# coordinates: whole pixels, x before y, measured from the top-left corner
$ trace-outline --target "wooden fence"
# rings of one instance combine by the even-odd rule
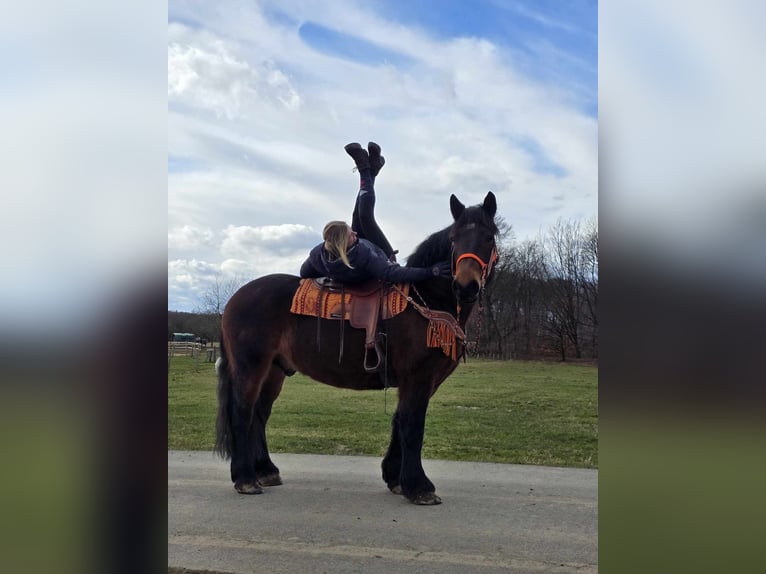
[[[198,342],[176,341],[168,341],[168,359],[174,356],[188,356],[195,358],[204,357],[205,362],[215,362],[219,353],[219,349],[213,345],[204,345]]]

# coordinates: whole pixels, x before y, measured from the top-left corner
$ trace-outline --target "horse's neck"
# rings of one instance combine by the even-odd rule
[[[476,303],[469,303],[460,305],[459,314],[457,302],[451,288],[446,288],[440,287],[441,283],[433,280],[428,280],[417,285],[416,289],[423,301],[429,309],[434,310],[445,311],[449,313],[458,320],[459,324],[464,330]]]
[[[466,325],[476,303],[471,303],[469,304],[465,304],[461,306],[459,314],[458,321],[461,326],[465,331]]]
[[[434,310],[445,311],[457,318],[457,304],[454,293],[449,286],[443,287],[446,282],[437,280],[427,280],[416,285],[417,293],[429,309]],[[463,327],[465,322],[471,311],[472,305],[462,307],[460,313],[460,322]]]

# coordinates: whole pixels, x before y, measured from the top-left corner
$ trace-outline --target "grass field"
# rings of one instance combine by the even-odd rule
[[[423,458],[594,468],[598,467],[598,427],[597,368],[590,365],[514,361],[502,362],[470,360],[445,381],[431,401],[427,417]],[[349,391],[322,385],[300,375],[287,378],[282,392],[274,407],[267,431],[271,453],[281,452],[383,456],[388,443],[391,417],[396,405],[396,391]],[[213,365],[187,357],[174,357],[170,364],[168,387],[168,449],[213,450],[216,407],[216,378]]]

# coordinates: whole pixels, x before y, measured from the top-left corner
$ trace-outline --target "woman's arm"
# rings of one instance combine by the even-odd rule
[[[301,278],[314,278],[323,276],[325,273],[319,269],[314,265],[313,260],[317,255],[315,254],[316,248],[314,248],[307,259],[302,265],[299,273]]]
[[[439,264],[432,267],[403,267],[396,263],[389,262],[381,250],[381,254],[371,253],[366,268],[367,272],[374,277],[388,283],[411,282],[416,282],[439,276],[450,276],[451,274],[449,263]]]

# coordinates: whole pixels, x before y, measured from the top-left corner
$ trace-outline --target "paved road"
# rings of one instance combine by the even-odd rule
[[[206,452],[168,452],[168,566],[242,573],[432,573],[449,574],[509,572],[597,573],[597,471],[591,470],[425,460],[424,466],[444,504],[420,508],[389,492],[380,478],[380,458],[365,457],[275,454],[285,485],[269,488],[260,496],[237,495],[229,480],[228,463]]]

